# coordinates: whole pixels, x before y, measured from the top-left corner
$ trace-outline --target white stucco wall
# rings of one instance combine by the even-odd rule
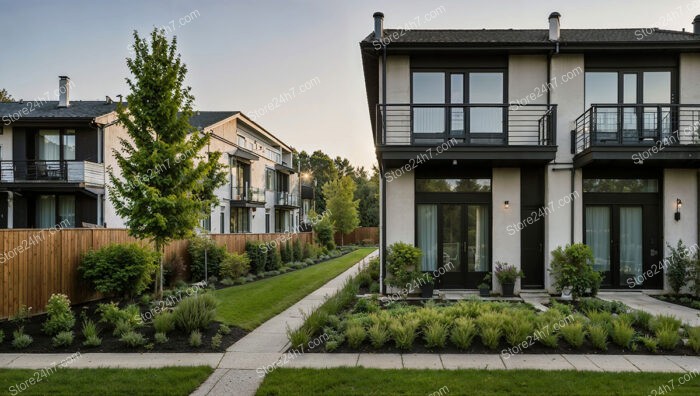
[[[0,155],[0,159],[5,161],[12,160],[12,127],[8,125],[4,125],[0,124],[0,131],[2,131],[2,134],[0,134],[0,148],[1,146]]]
[[[559,163],[570,163],[573,156],[570,151],[570,145],[571,139],[570,132],[574,127],[575,120],[584,112],[584,56],[579,54],[560,54],[552,56],[551,63],[550,81],[557,81],[556,86],[551,89],[551,103],[557,104],[557,141],[558,149],[555,161]],[[579,75],[565,82],[563,76],[575,70],[579,70]]]
[[[680,78],[680,103],[685,104],[700,104],[700,53],[685,53],[680,55],[680,66],[679,70]]]
[[[529,106],[547,103],[547,95],[543,92],[547,79],[547,57],[543,55],[510,55],[508,62],[508,103],[514,106],[509,107],[508,121],[509,145],[529,145],[538,140],[538,131],[532,127],[537,118],[545,114],[546,106]]]
[[[402,174],[402,175],[386,183],[386,226],[387,231],[386,242],[388,246],[395,242],[403,242],[411,244],[415,244],[415,215],[414,174],[411,172]],[[391,169],[384,172],[391,172]]]
[[[507,263],[520,268],[521,244],[521,236],[519,232],[508,232],[508,226],[519,223],[520,219],[520,168],[494,168],[492,176],[492,218],[493,268],[498,261]],[[495,291],[501,292],[500,284],[494,276],[493,287]],[[516,284],[516,290],[520,290],[520,279]],[[505,208],[504,201],[509,201],[509,208]]]
[[[387,58],[387,84],[386,88],[387,92],[387,104],[405,104],[411,102],[411,95],[410,88],[411,84],[410,63],[410,58],[407,56],[391,56]],[[388,123],[386,140],[386,144],[410,144],[410,130],[400,123],[394,124]],[[379,93],[380,103],[383,103],[382,80],[382,60],[379,61]],[[392,114],[398,114],[399,111],[406,111],[409,109],[396,106],[388,107],[388,112]]]
[[[664,171],[663,194],[663,219],[664,245],[669,244],[675,246],[680,238],[688,248],[698,242],[698,233],[697,224],[698,220],[697,201],[698,197],[697,192],[697,180],[698,171],[693,169],[667,169]],[[677,222],[674,217],[676,210],[676,199],[681,199],[683,204],[681,208],[681,219]],[[669,250],[667,246],[664,246],[665,257],[669,257]],[[668,282],[664,281],[664,289],[669,290]]]

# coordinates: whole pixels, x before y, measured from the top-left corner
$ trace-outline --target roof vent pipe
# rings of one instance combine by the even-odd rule
[[[59,76],[59,100],[58,107],[62,107],[62,108],[70,106],[70,78],[66,76]]]
[[[373,14],[374,22],[374,39],[378,41],[381,41],[383,36],[383,24],[384,14],[381,12],[376,12]]]
[[[552,12],[549,17],[549,41],[560,41],[560,20],[561,14],[557,12]]]
[[[700,34],[700,15],[697,15],[694,19],[693,24],[694,26],[693,33],[697,35]]]

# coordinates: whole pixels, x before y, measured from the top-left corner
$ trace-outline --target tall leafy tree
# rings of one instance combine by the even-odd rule
[[[359,223],[358,209],[359,201],[354,200],[354,195],[356,186],[354,180],[349,176],[346,176],[327,183],[323,187],[323,191],[326,198],[326,204],[327,208],[330,212],[330,218],[336,230],[341,232],[341,244],[344,244],[343,234],[351,232],[358,227]]]
[[[12,96],[8,93],[6,89],[0,89],[0,102],[12,102],[13,100]]]
[[[201,132],[189,124],[194,99],[190,87],[183,86],[187,69],[176,52],[177,44],[176,37],[169,43],[163,30],[154,29],[150,36],[150,43],[134,31],[134,58],[127,58],[127,65],[133,77],[125,79],[131,92],[127,97],[128,108],[120,105],[117,110],[119,123],[126,129],[129,138],[120,140],[120,150],[112,150],[121,171],[116,175],[111,168],[109,174],[110,182],[109,191],[117,213],[125,218],[130,234],[138,238],[152,241],[159,253],[170,240],[190,237],[198,224],[218,201],[214,191],[225,182],[225,174],[219,161],[221,152],[202,153],[209,141],[209,135]],[[160,293],[163,286],[163,263],[161,259],[160,268]]]
[[[359,201],[358,212],[359,210],[360,226],[367,227],[375,227],[379,225],[379,172],[377,167],[373,166],[372,170],[373,172],[372,176],[368,177],[366,170],[362,167],[356,169],[354,179],[357,186],[354,198]]]
[[[323,186],[327,183],[338,178],[338,171],[332,158],[318,149],[310,155],[304,151],[300,152],[297,158],[299,162],[302,173],[311,173],[313,180],[308,181],[314,187],[315,203],[317,213],[323,213],[326,208],[326,201],[323,190]]]

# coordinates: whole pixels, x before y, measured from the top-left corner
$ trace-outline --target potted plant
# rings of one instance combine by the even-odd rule
[[[431,272],[424,272],[418,280],[421,290],[421,298],[432,298],[434,290],[435,279]]]
[[[487,273],[484,277],[482,281],[483,282],[478,285],[478,288],[480,293],[480,297],[490,297],[491,283],[492,277],[490,273]]]
[[[602,279],[601,274],[593,269],[594,256],[590,247],[581,243],[577,243],[572,245],[568,245],[564,248],[560,246],[551,253],[552,257],[549,270],[554,280],[553,284],[557,291],[562,293],[562,298],[576,300],[587,293],[595,296],[600,286]]]
[[[500,262],[496,262],[496,266],[495,273],[497,278],[501,284],[503,291],[503,297],[514,297],[514,286],[517,279],[524,276],[521,270],[517,269],[514,265],[510,265],[506,263]]]

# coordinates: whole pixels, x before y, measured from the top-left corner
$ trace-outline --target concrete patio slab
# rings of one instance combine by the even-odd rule
[[[562,356],[558,354],[544,355],[531,355],[519,354],[517,355],[511,355],[507,358],[502,359],[507,369],[530,369],[553,370],[572,370],[576,368]]]
[[[399,369],[403,368],[402,358],[400,354],[374,354],[362,353],[359,357],[357,364],[357,366],[361,366],[366,368],[383,369]]]
[[[326,354],[313,353],[309,354],[304,354],[292,359],[285,365],[282,367],[297,368],[324,368],[347,367],[354,367],[357,365],[359,354],[355,353],[342,353]]]
[[[585,355],[592,363],[599,367],[604,371],[609,372],[638,372],[641,370],[634,365],[623,356],[621,355],[593,355],[589,354]]]
[[[407,369],[443,369],[442,361],[439,354],[402,354],[403,366]]]
[[[647,372],[653,371],[660,372],[685,372],[685,370],[679,365],[668,359],[664,356],[652,355],[625,355],[624,357],[642,371]]]
[[[590,360],[584,355],[566,354],[561,355],[578,371],[596,371],[601,372],[604,370],[597,366]]]
[[[667,359],[683,368],[686,371],[700,371],[700,357],[684,356],[666,356]]]
[[[440,356],[444,368],[452,370],[461,369],[486,369],[491,370],[504,369],[506,368],[500,356],[496,354],[441,354]]]
[[[219,364],[218,368],[233,369],[246,369],[253,370],[266,367],[270,365],[275,365],[280,359],[282,355],[281,353],[253,353],[238,352],[234,353],[226,353]]]
[[[683,322],[692,326],[700,326],[700,311],[698,310],[671,303],[665,302],[649,296],[641,292],[599,292],[598,297],[604,300],[613,301],[619,301],[634,309],[645,311],[655,315],[663,314],[666,315],[672,315],[683,321]]]

